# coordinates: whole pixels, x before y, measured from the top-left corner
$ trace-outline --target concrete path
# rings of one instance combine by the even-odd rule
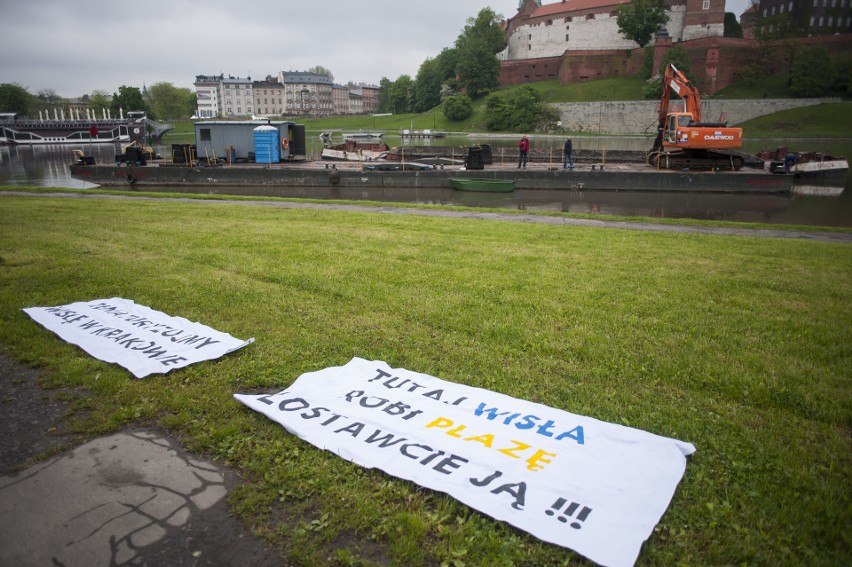
[[[289,201],[190,199],[186,198],[133,196],[55,192],[43,193],[0,191],[0,196],[52,197],[94,199],[133,200],[168,200],[172,202],[202,203],[206,204],[252,206],[267,206],[287,208],[343,210],[349,211],[459,218],[558,225],[650,231],[686,234],[708,234],[736,236],[792,239],[844,243],[852,243],[852,233],[838,232],[812,232],[777,229],[763,229],[693,226],[647,223],[627,221],[607,221],[559,216],[537,215],[518,213],[503,213],[388,206],[310,203]]]
[[[239,521],[229,515],[224,496],[240,481],[235,472],[184,452],[176,441],[150,429],[126,431],[89,441],[46,460],[19,469],[38,453],[74,442],[62,429],[63,404],[52,400],[36,385],[37,373],[0,356],[0,439],[0,467],[0,566],[18,567],[60,565],[70,567],[119,566],[214,566],[227,565],[284,566],[279,553],[265,542],[253,536]]]

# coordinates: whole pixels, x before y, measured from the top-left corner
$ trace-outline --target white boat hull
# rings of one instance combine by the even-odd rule
[[[384,151],[358,150],[354,151],[336,150],[327,148],[322,151],[321,158],[329,160],[352,161],[361,162],[365,162],[381,160],[385,158],[388,153]]]

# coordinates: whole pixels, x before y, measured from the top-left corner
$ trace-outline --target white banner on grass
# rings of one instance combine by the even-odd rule
[[[309,443],[366,467],[375,467],[393,475],[448,494],[480,511],[530,533],[545,541],[569,548],[601,564],[612,566],[633,565],[643,544],[664,513],[685,470],[686,456],[696,451],[692,444],[578,415],[482,389],[447,382],[428,375],[390,367],[384,362],[353,358],[348,364],[302,375],[291,387],[275,395],[235,395],[236,399],[273,420]]]
[[[138,378],[157,373],[163,373],[201,361],[215,359],[253,342],[253,338],[245,341],[180,317],[174,317],[123,298],[110,298],[53,307],[35,307],[22,310],[34,320],[66,341],[80,347],[95,358],[123,366]]]

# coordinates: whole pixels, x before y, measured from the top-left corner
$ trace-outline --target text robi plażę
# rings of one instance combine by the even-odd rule
[[[485,390],[453,383],[403,369],[391,369],[383,362],[355,358],[346,365],[302,375],[290,388],[272,395],[235,395],[236,399],[273,420],[306,441],[363,466],[379,468],[388,473],[446,493],[480,511],[518,527],[546,541],[572,549],[604,565],[630,565],[668,505],[685,468],[686,456],[695,450],[692,445]]]

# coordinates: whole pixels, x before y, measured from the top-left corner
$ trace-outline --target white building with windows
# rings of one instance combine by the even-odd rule
[[[253,94],[253,84],[250,77],[244,78],[230,76],[220,81],[222,117],[226,117],[246,116],[254,113]]]
[[[333,94],[333,83],[327,75],[309,72],[283,72],[278,73],[278,82],[284,86],[284,96],[286,113],[292,115],[329,115],[334,113]]]
[[[215,76],[197,75],[194,84],[196,91],[197,103],[196,118],[205,119],[215,118],[221,116],[221,110],[219,102],[219,84],[222,79],[221,75]]]
[[[197,101],[196,117],[204,119],[222,117],[234,117],[251,115],[254,111],[252,83],[250,76],[244,79],[239,77],[219,75],[197,75],[194,85],[196,89]]]
[[[567,0],[543,5],[541,0],[521,0],[517,14],[507,21],[508,46],[499,56],[500,60],[509,61],[562,56],[567,51],[591,51],[636,49],[637,43],[622,36],[618,29],[616,9],[620,6],[629,4],[630,0]],[[669,19],[663,28],[673,43],[712,36],[724,36],[724,12],[725,0],[665,0],[665,8]]]

